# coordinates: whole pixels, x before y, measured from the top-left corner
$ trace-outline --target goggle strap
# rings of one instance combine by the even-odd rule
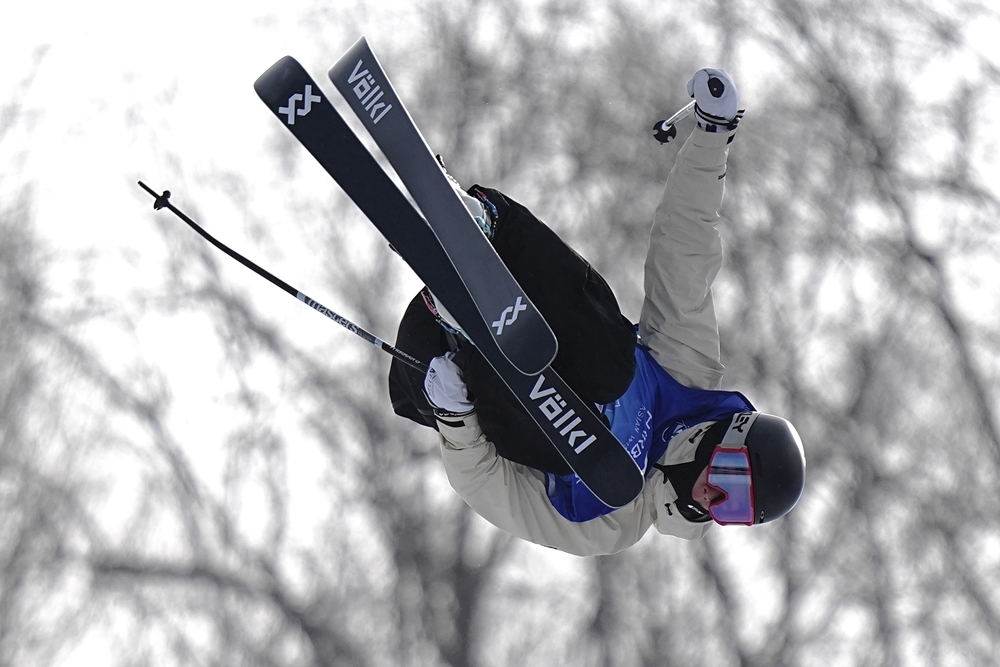
[[[727,449],[742,449],[745,445],[745,441],[749,431],[759,414],[758,412],[740,412],[733,415],[731,422],[720,444],[721,447]]]

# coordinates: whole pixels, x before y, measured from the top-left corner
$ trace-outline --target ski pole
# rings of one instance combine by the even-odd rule
[[[675,124],[689,115],[693,112],[695,105],[695,101],[693,100],[687,104],[667,119],[659,121],[654,125],[653,130],[654,138],[662,144],[668,143],[678,136]]]
[[[166,191],[159,195],[140,180],[139,185],[154,198],[153,209],[158,210],[167,208],[217,248],[270,282],[322,314],[354,333],[361,338],[390,354],[397,359],[425,375],[429,367],[416,358],[389,344],[329,309],[233,250],[213,237],[181,211],[169,202],[170,192]]]

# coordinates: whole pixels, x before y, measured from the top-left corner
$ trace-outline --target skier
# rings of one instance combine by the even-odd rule
[[[677,155],[654,216],[644,272],[645,299],[637,328],[622,316],[613,293],[602,277],[528,210],[496,190],[475,186],[460,194],[513,275],[556,333],[561,348],[552,367],[604,420],[646,475],[643,492],[629,505],[614,510],[600,503],[569,469],[476,349],[466,341],[441,304],[426,290],[412,300],[401,322],[396,345],[431,363],[426,377],[395,361],[390,371],[390,394],[395,412],[439,430],[443,460],[451,485],[472,509],[496,526],[520,538],[578,555],[612,554],[630,547],[654,525],[660,533],[693,540],[703,537],[712,523],[753,525],[775,520],[797,503],[804,485],[805,459],[800,437],[787,420],[757,411],[741,393],[720,390],[723,368],[711,286],[722,264],[721,240],[717,230],[729,148],[742,115],[736,86],[724,70],[702,68],[686,85],[695,102],[696,126]]]

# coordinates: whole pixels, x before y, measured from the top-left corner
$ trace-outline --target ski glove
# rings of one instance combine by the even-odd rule
[[[474,411],[474,404],[470,401],[467,388],[462,376],[461,370],[453,360],[455,353],[451,352],[432,359],[429,365],[429,369],[424,381],[424,387],[428,400],[435,409],[435,415],[449,417],[466,415]]]
[[[744,113],[739,107],[739,95],[737,87],[729,75],[723,69],[705,68],[695,73],[687,84],[687,93],[696,100],[695,113],[699,129],[711,132],[722,132],[735,129]]]

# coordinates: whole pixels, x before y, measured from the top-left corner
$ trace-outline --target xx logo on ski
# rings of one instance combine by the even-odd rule
[[[559,434],[565,437],[569,445],[579,455],[596,440],[596,436],[590,435],[584,430],[572,430],[583,421],[577,416],[574,409],[564,410],[568,404],[552,387],[541,389],[545,379],[545,375],[540,375],[529,395],[532,400],[536,401],[536,406],[554,428],[559,428]],[[585,439],[580,443],[575,442],[581,438]],[[541,403],[537,403],[542,398],[547,399]]]
[[[527,306],[522,301],[522,297],[518,296],[513,306],[509,306],[502,312],[500,318],[491,325],[496,328],[498,336],[502,334],[505,326],[513,324],[518,318],[519,313],[527,309]]]
[[[393,108],[391,103],[387,105],[380,101],[384,94],[379,85],[375,83],[374,77],[370,74],[368,69],[362,70],[363,61],[359,60],[352,73],[347,79],[348,84],[355,84],[353,89],[360,103],[368,113],[375,125]]]
[[[287,115],[287,125],[294,125],[296,115],[301,116],[305,116],[310,112],[313,103],[319,103],[322,99],[321,97],[312,93],[312,84],[305,84],[304,93],[296,93],[289,97],[287,107],[278,107],[278,113]],[[301,109],[296,109],[296,103],[304,100],[304,107]]]

